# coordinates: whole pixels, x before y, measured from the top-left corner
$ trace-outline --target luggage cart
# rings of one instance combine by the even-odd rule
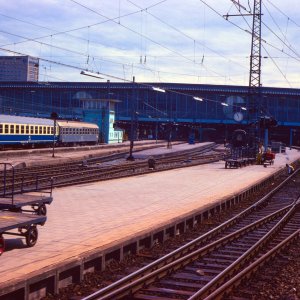
[[[0,210],[7,210],[13,212],[32,212],[37,214],[38,215],[46,215],[47,211],[46,204],[50,205],[53,200],[52,196],[36,195],[29,193],[31,194],[19,194],[13,195],[10,197],[0,197]],[[30,209],[25,209],[23,208],[28,206],[32,207],[30,211]]]
[[[225,168],[240,168],[247,165],[247,161],[243,156],[243,154],[242,147],[231,147],[230,152],[230,157],[225,159]]]
[[[0,163],[0,165],[4,165],[3,172],[3,191],[0,195],[0,210],[6,210],[14,212],[32,212],[39,215],[46,215],[47,211],[46,204],[50,205],[53,200],[52,193],[53,184],[53,180],[51,179],[50,189],[47,191],[40,189],[39,190],[37,186],[35,190],[36,191],[24,193],[22,185],[20,191],[16,192],[15,189],[15,168],[12,164],[8,163]],[[11,173],[11,182],[12,183],[8,184],[8,174],[9,170]],[[27,208],[31,206],[31,210]]]
[[[270,165],[274,164],[275,154],[276,153],[267,152],[263,154],[262,157],[262,163],[263,165],[270,164]]]
[[[25,237],[27,247],[32,247],[36,244],[38,237],[38,232],[37,225],[43,225],[46,221],[46,216],[17,213],[6,211],[0,211],[0,256],[4,252],[5,248],[5,241],[3,235],[7,234],[8,235],[22,236]]]

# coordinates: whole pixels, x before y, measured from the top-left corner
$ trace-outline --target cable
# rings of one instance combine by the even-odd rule
[[[283,15],[286,17],[298,27],[300,27],[300,25],[297,23],[287,15],[274,4],[270,1],[269,0],[265,0],[268,2]]]
[[[251,35],[252,35],[252,32],[246,29],[245,29],[238,25],[228,19],[224,18],[223,15],[222,15],[209,5],[203,0],[198,0],[200,1],[212,10],[219,16],[223,19],[225,20],[234,26],[247,33]],[[280,52],[285,54],[291,58],[292,58],[300,62],[300,59],[291,55],[290,54],[285,52],[277,47],[271,44],[265,40],[261,39],[261,41],[267,44],[271,47],[279,51]]]
[[[290,55],[291,54],[286,53],[282,50],[279,49],[275,46],[274,46],[266,41],[262,39],[261,38],[261,43],[262,41],[264,42],[275,49],[283,53],[284,53],[294,59],[298,61],[300,61],[300,59],[299,59],[295,57]],[[238,25],[227,19],[224,19],[233,25],[234,26],[250,34],[252,34],[253,33],[249,31],[244,29]],[[218,15],[222,17],[223,19],[225,18],[212,7],[205,2],[206,1],[200,0],[198,1],[200,1],[212,10]],[[290,84],[286,77],[280,69],[280,72],[283,76],[289,85],[291,85]],[[279,68],[277,64],[274,65],[278,68]],[[248,24],[247,22],[248,26],[251,26]],[[272,61],[274,62],[273,58]]]
[[[38,37],[31,39],[32,41],[42,39],[59,35],[63,34],[71,36],[73,38],[79,39],[87,42],[88,40],[84,38],[74,36],[68,33],[72,32],[92,27],[101,25],[108,22],[112,20],[118,19],[130,16],[138,13],[141,11],[137,11],[130,13],[120,16],[110,19],[100,22],[92,24],[85,26],[79,27],[64,31],[60,31],[54,30],[56,32],[51,34]],[[49,30],[53,30],[53,29],[46,27],[34,24],[34,23],[29,22],[19,19],[11,17],[6,15],[0,14],[0,15],[28,24],[41,28]],[[27,40],[24,41],[16,42],[8,44],[0,45],[6,47],[4,46],[14,45],[22,43],[27,42]],[[91,42],[98,44],[100,43],[92,41]],[[152,4],[149,8],[154,6]]]
[[[68,52],[79,55],[79,56],[90,57],[85,53],[79,52],[65,48],[57,46],[52,45],[44,42],[38,41],[19,35],[7,32],[7,31],[0,30],[0,32],[2,32],[6,34],[18,37],[25,39],[27,39],[27,41],[30,41],[54,48]],[[148,67],[142,66],[135,66],[136,69],[141,69],[145,70],[145,67],[148,71],[153,72],[157,72],[176,75],[194,77],[198,77],[200,76],[189,74],[183,73],[179,73],[160,71],[156,71]],[[121,63],[114,61],[105,59],[95,56],[93,56],[93,60],[95,58],[103,62],[105,62],[123,66],[125,65],[129,66],[130,65],[125,63]],[[206,75],[206,77],[225,77],[222,75],[212,76]],[[8,51],[2,47],[1,49],[4,51]],[[49,61],[53,62],[52,61],[51,58]],[[231,75],[234,76],[239,76],[237,75]],[[84,68],[79,68],[82,69]]]
[[[127,80],[110,74],[99,72],[98,75],[102,75],[106,77],[111,78],[129,83],[135,84],[141,86],[146,87],[150,89],[153,89],[153,84],[141,83],[131,80]],[[48,60],[43,58],[35,57],[42,61],[49,62],[66,67],[73,68],[73,69],[82,70],[81,68],[71,65],[64,63]],[[169,92],[171,93],[193,98],[195,96],[188,94],[172,90],[165,89],[165,91]],[[6,51],[11,53],[16,54],[23,56],[27,56],[26,54],[6,49],[0,47],[0,50]],[[202,99],[207,101],[215,103],[220,104],[220,101],[205,98]],[[229,104],[229,106],[236,107],[241,107],[233,104]]]
[[[128,27],[113,20],[111,20],[111,21],[120,26],[128,30],[133,33],[138,35],[144,38],[161,47],[169,51],[170,52],[174,53],[187,60],[193,62],[193,60],[182,54],[176,51],[169,48],[170,47],[165,46],[158,42],[157,42],[151,38],[148,37],[140,33],[135,30]],[[109,19],[109,18],[95,10],[88,7],[74,0],[69,0],[72,2],[94,13],[104,18]],[[225,76],[214,71],[211,71],[212,72],[222,77],[224,77]],[[208,71],[210,71],[210,70],[205,69]]]
[[[197,41],[192,37],[188,35],[174,26],[170,24],[158,17],[148,11],[148,9],[147,9],[144,11],[155,19],[167,26],[171,28],[182,35],[189,39],[195,44],[199,44],[203,47],[207,49],[230,62],[234,62],[236,64],[241,66],[242,68],[246,68],[246,67],[230,59],[209,47],[205,46],[205,44]],[[126,0],[135,6],[136,7],[141,9],[143,7],[141,7],[130,0]]]
[[[287,78],[281,70],[274,60],[269,54],[269,53],[263,45],[262,46],[264,50],[265,50],[268,55],[268,56],[272,61],[278,70],[280,72],[287,82],[289,85],[291,89],[292,87],[292,86]]]
[[[79,30],[86,28],[90,28],[91,26],[95,26],[109,21],[118,19],[135,14],[141,11],[147,11],[148,9],[160,4],[167,0],[164,0],[147,7],[135,12],[126,14],[122,16],[117,16],[119,17],[109,19],[105,21],[90,25],[66,31],[58,32],[47,35],[42,36],[35,38],[29,38],[23,37],[19,35],[3,31],[1,32],[23,38],[25,40],[13,43],[2,45],[2,46],[14,45],[31,41],[33,42],[43,38],[52,37],[56,35],[65,34],[70,36],[73,38],[81,39],[85,41],[90,42],[90,41],[84,38],[79,38],[67,33],[74,31]],[[54,47],[61,50],[70,52],[85,56],[88,60],[90,58],[86,54],[70,50],[65,48],[55,46],[44,42],[40,42],[40,45],[45,45],[50,47]],[[54,30],[44,26],[40,26],[30,22],[25,21],[2,14],[0,15],[22,22],[45,29],[50,30]],[[109,60],[106,60],[102,58],[97,58],[103,61],[120,65],[121,63]],[[200,65],[205,68],[208,72],[212,72],[207,67],[202,64]],[[219,77],[225,77],[224,75],[213,72]],[[206,47],[220,56],[217,52],[210,48]],[[187,75],[192,76],[199,78],[199,75]],[[188,59],[192,62],[195,63],[193,59]],[[163,72],[166,73],[173,74],[170,72]],[[140,69],[136,65],[135,68]],[[180,54],[179,55],[180,57],[184,57]],[[184,56],[185,60],[188,57]],[[227,58],[223,55],[224,59]],[[153,72],[151,69],[148,70]],[[236,65],[239,64],[235,62]],[[160,71],[153,71],[158,72]],[[98,57],[93,57],[96,58]],[[175,74],[177,73],[172,73]]]

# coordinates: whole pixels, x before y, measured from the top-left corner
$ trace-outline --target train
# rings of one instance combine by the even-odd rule
[[[6,115],[0,114],[0,149],[3,150],[7,148],[26,147],[34,148],[37,146],[49,146],[54,144],[57,146],[91,145],[99,143],[99,128],[96,124],[84,122],[63,120],[56,120],[56,122],[51,119],[20,116]]]

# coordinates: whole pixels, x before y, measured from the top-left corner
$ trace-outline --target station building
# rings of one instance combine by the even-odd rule
[[[0,81],[38,81],[39,75],[39,59],[34,57],[28,56],[0,56]]]
[[[62,119],[81,120],[97,123],[102,133],[104,142],[114,142],[118,140],[118,132],[123,130],[125,138],[132,133],[135,139],[163,139],[170,135],[174,139],[181,139],[186,140],[191,136],[200,141],[211,140],[220,141],[229,136],[232,131],[238,128],[246,129],[253,125],[253,107],[249,110],[250,104],[249,90],[247,86],[212,85],[169,83],[113,83],[109,81],[103,83],[69,82],[0,82],[0,113],[39,117],[49,117],[54,110]],[[274,118],[277,122],[277,126],[269,130],[270,139],[300,146],[300,89],[261,87],[259,96],[256,100],[255,113],[256,117],[265,116]],[[154,90],[153,87],[158,87],[162,90]]]

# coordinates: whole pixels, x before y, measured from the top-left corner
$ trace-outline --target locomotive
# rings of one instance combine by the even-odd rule
[[[99,127],[95,124],[84,122],[61,120],[57,120],[55,128],[54,127],[54,121],[50,119],[19,116],[5,115],[0,114],[0,149],[16,147],[20,146],[25,147],[25,146],[33,148],[39,145],[44,146],[51,145],[54,143],[58,146],[68,146],[92,144],[97,144],[99,141]]]

